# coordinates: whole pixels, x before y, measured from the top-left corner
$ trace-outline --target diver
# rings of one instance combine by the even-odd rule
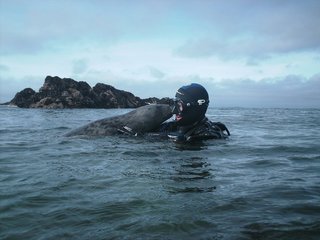
[[[211,139],[223,139],[229,137],[230,133],[226,126],[223,123],[210,121],[205,115],[209,104],[209,97],[205,88],[199,84],[193,83],[189,85],[183,86],[176,92],[172,113],[175,115],[175,120],[168,122],[162,123],[158,131],[161,135],[166,136],[176,142],[188,142]]]

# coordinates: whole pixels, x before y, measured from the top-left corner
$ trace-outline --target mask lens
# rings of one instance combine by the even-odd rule
[[[178,110],[180,112],[184,111],[183,110],[183,104],[180,100],[177,104]]]
[[[184,105],[183,101],[182,101],[178,99],[176,99],[174,103],[174,108],[173,113],[176,114],[181,114],[181,113],[184,109]]]

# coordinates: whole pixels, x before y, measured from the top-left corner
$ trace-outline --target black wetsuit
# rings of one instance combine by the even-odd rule
[[[161,136],[165,137],[169,137],[175,141],[182,142],[189,142],[202,140],[213,139],[223,139],[229,137],[230,133],[226,126],[222,123],[218,122],[213,122],[209,120],[205,117],[204,119],[192,125],[188,126],[179,126],[177,121],[167,122],[163,123],[157,131]]]

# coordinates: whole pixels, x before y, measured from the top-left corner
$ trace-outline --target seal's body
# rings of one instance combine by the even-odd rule
[[[102,136],[115,135],[121,133],[126,133],[136,135],[152,131],[157,128],[158,128],[160,124],[168,119],[172,116],[172,110],[170,106],[165,104],[152,104],[150,105],[142,106],[128,113],[121,115],[103,119],[95,121],[84,126],[70,132],[65,136],[76,136],[80,135],[85,136]]]

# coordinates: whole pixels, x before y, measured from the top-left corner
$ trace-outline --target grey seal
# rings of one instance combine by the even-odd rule
[[[168,119],[172,116],[172,106],[165,104],[152,104],[143,106],[136,109],[125,114],[98,120],[76,129],[66,134],[67,137],[74,136],[107,136],[120,134],[124,134],[137,135],[149,132],[156,129],[162,123]]]

